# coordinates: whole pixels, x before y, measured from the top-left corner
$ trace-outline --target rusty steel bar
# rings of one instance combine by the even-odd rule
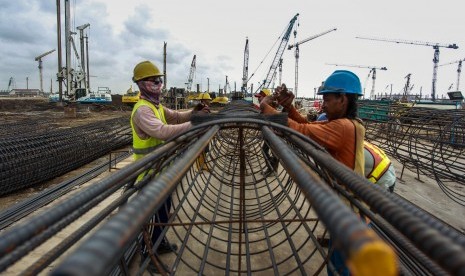
[[[376,218],[376,230],[401,256],[400,271],[409,274],[415,271],[460,273],[460,262],[465,250],[463,235],[400,198],[384,192],[335,161],[324,149],[308,138],[282,125],[282,117],[265,121],[261,116],[228,116],[226,111],[218,118],[202,117],[203,123],[157,148],[155,152],[133,163],[66,200],[66,204],[60,204],[17,228],[8,229],[0,234],[0,250],[20,246],[29,239],[34,238],[38,229],[51,228],[63,219],[70,219],[69,214],[85,204],[93,205],[95,197],[111,187],[124,189],[142,171],[153,169],[139,184],[141,189],[127,200],[122,198],[112,206],[119,210],[104,222],[104,213],[95,221],[102,221],[102,228],[90,230],[91,224],[81,231],[96,231],[56,267],[52,274],[70,273],[74,275],[99,275],[118,270],[122,274],[128,273],[130,261],[122,258],[130,248],[141,247],[140,231],[170,194],[174,205],[161,237],[151,242],[154,257],[168,267],[172,274],[187,275],[193,274],[212,275],[264,274],[269,275],[319,274],[326,269],[334,271],[334,266],[328,260],[328,250],[319,242],[330,236],[350,258],[355,252],[350,250],[366,243],[363,238],[356,244],[357,238],[343,238],[359,230],[368,235],[368,239],[378,240],[359,219],[339,198],[344,199],[353,209],[368,217]],[[274,155],[281,160],[277,170],[268,176],[262,173],[270,164],[262,149],[264,143],[269,145]],[[178,245],[178,250],[161,258],[156,251],[163,238]],[[136,269],[138,275],[142,275],[150,260],[144,259]],[[196,166],[196,158],[205,153],[206,167]],[[434,244],[420,245],[428,239],[420,238],[427,229]],[[456,255],[447,262],[438,252],[452,252]],[[73,243],[74,239],[62,245],[60,251]],[[348,229],[341,226],[343,221],[347,222]],[[252,111],[245,108],[238,108],[243,112]],[[134,190],[138,186],[128,186]]]
[[[465,110],[444,110],[412,106],[386,101],[362,101],[360,107],[360,117],[364,120],[366,128],[366,138],[381,147],[389,154],[397,159],[406,167],[417,173],[418,179],[422,176],[435,179],[440,187],[448,197],[460,204],[465,206],[465,194],[464,190],[465,180]]]

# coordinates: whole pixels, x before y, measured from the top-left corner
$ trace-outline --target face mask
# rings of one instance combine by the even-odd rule
[[[139,87],[141,94],[141,98],[142,98],[151,102],[155,104],[155,105],[159,105],[160,102],[161,92],[163,88],[163,84],[164,83],[160,82],[156,84],[152,81],[140,81],[136,83]]]

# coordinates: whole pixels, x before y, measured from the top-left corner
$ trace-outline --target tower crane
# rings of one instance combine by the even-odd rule
[[[323,32],[307,38],[296,43],[288,46],[288,50],[290,50],[295,47],[295,86],[294,90],[295,94],[295,97],[297,97],[298,87],[298,70],[299,50],[299,45],[324,35],[333,31],[336,31],[337,29],[338,28],[333,28],[329,30]]]
[[[51,50],[46,52],[36,57],[35,56],[35,61],[38,61],[39,74],[40,80],[40,91],[43,92],[43,80],[42,67],[43,69],[42,62],[42,58],[54,52],[56,50],[54,49]]]
[[[294,24],[297,19],[299,15],[299,13],[297,13],[291,20],[283,37],[277,51],[273,61],[267,74],[266,78],[263,82],[258,88],[257,91],[258,91],[262,88],[260,87],[268,88],[274,76],[280,60],[287,45],[289,40],[290,35],[292,31]]]
[[[194,55],[193,58],[191,65],[189,74],[188,78],[187,87],[187,91],[190,92],[192,87],[193,79],[195,74],[196,68],[196,55]]]
[[[453,44],[443,44],[427,42],[417,41],[400,40],[388,39],[377,38],[363,37],[357,37],[355,38],[363,39],[379,41],[391,42],[396,43],[416,45],[433,47],[434,51],[433,64],[433,72],[432,87],[432,91],[431,96],[433,101],[435,101],[436,95],[437,70],[438,66],[439,58],[439,48],[441,47],[453,49],[458,49],[458,47],[455,43]]]
[[[465,61],[465,57],[464,59],[459,60],[443,64],[439,65],[440,66],[448,65],[458,63],[457,74],[456,91],[459,91],[460,76],[461,72],[462,65],[462,61]]]
[[[241,89],[244,94],[244,97],[247,92],[248,73],[249,52],[249,41],[247,37],[244,51],[243,73],[242,84],[242,85]]]
[[[376,70],[387,70],[387,68],[385,67],[368,66],[362,65],[343,64],[342,64],[328,64],[326,65],[331,65],[349,67],[366,68],[370,69],[367,79],[370,77],[370,73],[372,76],[372,88],[370,94],[370,99],[374,99],[375,88],[376,74]],[[364,88],[364,95],[365,93],[365,86]]]

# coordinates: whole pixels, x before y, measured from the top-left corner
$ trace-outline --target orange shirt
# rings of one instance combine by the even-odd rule
[[[365,129],[358,121],[345,118],[328,121],[315,122],[311,123],[306,120],[293,106],[288,114],[289,118],[288,121],[289,127],[309,137],[321,145],[337,160],[349,167],[362,176],[364,175],[364,163],[363,142],[365,134]],[[269,106],[265,106],[265,113],[273,113],[268,110]]]

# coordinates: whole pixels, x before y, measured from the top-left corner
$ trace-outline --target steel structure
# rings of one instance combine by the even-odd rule
[[[367,79],[371,76],[370,75],[372,76],[372,88],[370,94],[370,99],[374,99],[375,88],[376,74],[376,70],[387,70],[387,68],[385,67],[367,66],[363,65],[343,64],[335,64],[327,63],[327,65],[331,65],[349,67],[366,68],[370,69]],[[364,96],[365,94],[365,86],[364,88]]]
[[[283,36],[280,44],[273,60],[269,70],[265,79],[258,89],[256,90],[259,91],[261,87],[265,88],[267,88],[271,85],[272,80],[276,75],[276,70],[280,62],[282,56],[287,45],[289,41],[289,38],[294,26],[294,24],[297,19],[299,15],[298,12],[291,20],[287,27],[287,28]]]
[[[246,42],[244,52],[243,70],[242,85],[241,90],[244,95],[247,93],[248,72],[249,54],[249,42],[248,38],[246,38]]]
[[[46,52],[36,57],[35,56],[35,61],[38,61],[39,74],[40,84],[40,91],[43,92],[43,79],[42,68],[43,70],[42,62],[42,58],[54,52],[57,49],[53,49],[51,50]]]
[[[193,81],[194,77],[195,79],[196,63],[196,55],[194,55],[192,60],[190,69],[188,77],[187,86],[187,91],[190,92],[191,92]]]
[[[463,61],[465,61],[465,59],[460,59],[462,60],[452,61],[454,62],[445,63],[437,66],[443,66],[458,63],[457,72],[457,78],[456,87],[456,91],[460,91],[459,89],[460,79],[462,64]]]
[[[432,89],[431,96],[433,101],[437,100],[436,99],[436,89],[437,75],[437,71],[439,60],[439,48],[441,47],[453,49],[458,49],[458,47],[455,43],[453,44],[444,44],[428,42],[416,41],[412,41],[396,39],[385,39],[381,38],[363,37],[357,37],[355,38],[361,39],[390,42],[396,43],[416,45],[423,46],[428,46],[433,47],[434,51],[433,64],[433,68]]]
[[[73,128],[57,129],[55,123],[43,119],[29,120],[23,123],[16,123],[6,124],[0,128],[0,161],[1,165],[0,174],[0,196],[36,185],[50,179],[57,177],[86,164],[106,154],[112,150],[131,144],[130,128],[127,122],[128,117],[109,120],[102,121]]]
[[[309,41],[317,38],[324,35],[337,30],[337,28],[334,28],[323,32],[307,38],[296,43],[288,46],[288,50],[290,50],[295,47],[295,84],[294,91],[295,97],[297,97],[298,89],[298,72],[299,52],[299,45],[300,45]]]
[[[60,241],[46,254],[35,254],[35,260],[29,260],[22,274],[37,275],[54,263],[53,275],[130,275],[129,266],[150,226],[164,226],[162,236],[151,245],[154,253],[163,238],[180,245],[176,252],[160,257],[156,252],[136,265],[137,274],[142,275],[149,262],[153,262],[163,274],[196,275],[268,275],[321,274],[327,269],[336,274],[326,248],[319,242],[330,234],[333,243],[347,256],[351,269],[362,270],[368,275],[384,275],[388,272],[379,267],[389,268],[392,274],[413,275],[459,275],[465,268],[465,238],[463,234],[398,196],[385,191],[334,160],[323,148],[305,136],[284,126],[288,116],[259,114],[252,106],[237,100],[216,114],[193,117],[193,129],[169,140],[144,157],[101,179],[21,223],[6,229],[0,233],[0,272],[4,271],[43,244],[54,234],[67,230],[68,236]],[[267,143],[280,161],[280,168],[268,178],[261,174],[269,161],[262,153],[263,143]],[[174,204],[169,221],[162,225],[149,222],[170,195]],[[194,164],[207,147],[206,160],[208,171],[198,170]],[[88,214],[93,216],[75,229],[67,229],[69,224]],[[370,228],[362,222],[359,215],[370,218]],[[392,250],[396,253],[398,263],[390,263]],[[148,171],[142,181],[134,182],[139,174]]]
[[[377,144],[406,167],[417,173],[417,177],[422,176],[435,179],[440,187],[448,197],[459,204],[465,206],[465,195],[463,191],[465,183],[465,110],[444,110],[421,107],[413,107],[390,101],[359,101],[359,116],[365,122],[366,130],[366,139]]]

